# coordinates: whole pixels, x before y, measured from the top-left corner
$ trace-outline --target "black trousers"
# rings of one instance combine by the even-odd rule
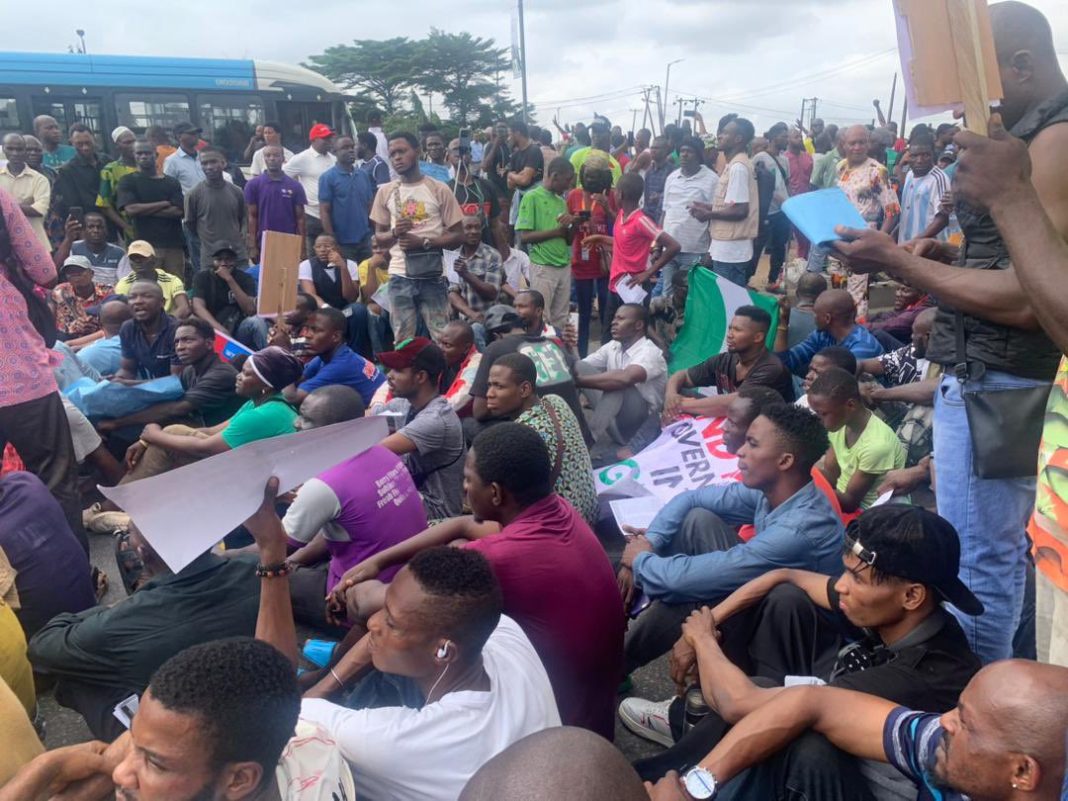
[[[28,470],[39,477],[59,503],[73,532],[88,554],[88,541],[82,524],[81,505],[78,487],[78,468],[66,413],[57,391],[42,398],[0,408],[0,452],[8,441],[16,450]]]

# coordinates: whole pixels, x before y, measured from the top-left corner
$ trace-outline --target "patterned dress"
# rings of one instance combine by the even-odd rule
[[[848,159],[843,159],[837,166],[838,185],[871,228],[878,229],[885,219],[900,214],[900,206],[898,198],[891,185],[886,167],[869,157],[865,162],[855,168],[849,165]],[[867,317],[869,275],[849,275],[847,288],[857,305],[857,317],[863,319]]]

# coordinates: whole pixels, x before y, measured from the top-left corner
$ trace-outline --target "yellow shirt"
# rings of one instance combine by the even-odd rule
[[[176,306],[176,298],[181,295],[185,295],[186,291],[182,281],[175,276],[157,267],[156,271],[158,284],[163,292],[165,304],[164,311],[169,314],[174,314]],[[127,294],[134,283],[138,280],[135,273],[130,273],[118,281],[114,288],[115,294]]]
[[[24,633],[12,608],[5,601],[0,601],[0,679],[10,687],[28,714],[32,714],[36,703],[32,670],[27,657],[27,645]]]

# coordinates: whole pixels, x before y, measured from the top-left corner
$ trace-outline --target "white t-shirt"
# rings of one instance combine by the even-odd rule
[[[587,356],[582,362],[601,372],[622,370],[631,365],[638,365],[645,369],[647,379],[642,383],[636,385],[637,390],[649,405],[650,409],[658,411],[663,407],[666,392],[667,378],[667,365],[660,348],[647,337],[643,337],[624,351],[619,341],[613,340]]]
[[[309,148],[289,158],[283,165],[283,172],[301,183],[308,201],[305,207],[305,213],[317,219],[320,217],[318,190],[319,177],[336,163],[336,157],[331,153],[320,154],[310,147]]]
[[[699,253],[707,250],[710,242],[709,233],[709,223],[698,220],[689,213],[691,203],[698,202],[709,204],[713,202],[719,179],[714,171],[702,165],[693,176],[687,176],[681,170],[676,170],[669,174],[665,182],[662,205],[664,212],[663,229],[679,243],[683,253]]]
[[[356,797],[352,773],[333,740],[324,729],[317,724],[302,718],[298,720],[294,735],[289,741],[283,751],[275,772],[280,797],[284,801],[336,801],[341,798],[355,801]]]
[[[298,267],[298,280],[302,280],[313,281],[312,268],[309,260],[303,260]],[[359,283],[359,273],[357,263],[351,260],[346,260],[349,274],[351,278],[354,282]],[[324,273],[332,280],[337,282],[339,278],[337,274],[337,269],[331,266],[325,266]]]
[[[717,240],[713,238],[710,243],[709,254],[713,261],[736,264],[751,261],[753,253],[752,240],[745,239],[737,240]],[[739,162],[730,165],[727,178],[728,184],[724,200],[727,204],[750,203],[748,166]],[[751,202],[758,202],[755,198]]]
[[[463,220],[463,214],[458,202],[448,185],[424,175],[418,182],[407,184],[400,181],[391,182],[378,188],[369,217],[376,224],[392,228],[404,217],[413,223],[412,233],[418,238],[434,239]],[[390,250],[389,276],[406,276],[406,255],[398,244],[394,244]]]
[[[502,264],[502,270],[507,284],[517,291],[529,287],[531,262],[527,253],[514,247],[510,247],[509,256]]]
[[[255,151],[251,161],[250,172],[253,177],[261,175],[266,170],[263,153],[264,148],[262,147]],[[293,158],[294,154],[287,148],[282,147],[284,156],[283,165]]]
[[[398,707],[352,710],[324,700],[304,699],[301,717],[318,722],[328,731],[351,766],[358,782],[360,799],[372,801],[455,801],[472,775],[491,758],[521,738],[541,730],[561,725],[552,688],[538,655],[519,625],[504,615],[483,649],[483,663],[491,685],[489,692],[469,691],[452,692],[421,709]]]

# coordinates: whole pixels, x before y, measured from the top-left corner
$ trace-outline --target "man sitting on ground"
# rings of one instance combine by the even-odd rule
[[[681,414],[712,417],[722,417],[739,387],[749,385],[766,385],[777,391],[784,400],[792,402],[794,398],[792,378],[780,359],[766,349],[766,337],[771,325],[771,317],[766,311],[754,306],[742,306],[737,309],[728,327],[726,340],[727,350],[693,367],[672,374],[667,384],[663,418],[665,423],[672,422]],[[714,386],[719,394],[709,397],[687,397],[682,394],[682,389]]]
[[[114,293],[118,295],[128,295],[134,283],[138,281],[153,281],[159,285],[164,296],[166,312],[182,319],[188,317],[191,313],[188,297],[183,283],[179,278],[156,266],[157,260],[154,248],[149,243],[142,240],[136,240],[129,245],[127,256],[132,271],[121,278],[114,287]]]
[[[889,763],[913,782],[917,800],[982,801],[1026,797],[1041,801],[1062,799],[1065,776],[1064,720],[1068,717],[1068,668],[1020,660],[1004,660],[984,667],[965,687],[956,708],[942,715],[910,710],[891,701],[840,688],[803,686],[786,689],[741,720],[700,763],[702,785],[710,776],[717,787],[727,785],[736,775],[772,756],[810,729],[853,756]],[[681,779],[672,771],[651,792],[652,799],[678,799]],[[767,792],[737,797],[775,797],[770,787]],[[863,794],[839,796],[846,799],[871,797]]]
[[[236,245],[226,241],[219,241],[212,255],[213,263],[211,268],[199,269],[193,280],[194,293],[193,310],[196,316],[210,323],[215,330],[234,337],[244,344],[256,350],[266,347],[269,327],[267,320],[256,315],[257,284],[255,279],[242,269],[237,267],[238,254]]]
[[[463,217],[463,229],[464,239],[457,254],[453,269],[460,282],[450,281],[448,296],[452,309],[470,323],[481,323],[486,309],[496,302],[503,280],[502,261],[497,250],[482,241],[482,219],[475,214]]]
[[[908,341],[915,320],[926,309],[933,308],[934,301],[928,294],[905,283],[899,283],[896,289],[893,310],[871,316],[868,327],[885,346],[895,343],[904,343]]]
[[[130,541],[144,563],[146,582],[124,602],[109,607],[96,607],[77,614],[64,613],[54,618],[31,639],[28,653],[36,671],[57,678],[56,701],[81,713],[95,737],[111,740],[124,730],[112,711],[121,700],[144,691],[153,673],[168,658],[190,646],[227,636],[250,635],[256,630],[257,582],[254,565],[205,553],[177,573],[173,573],[131,523]]]
[[[657,514],[647,531],[631,539],[623,553],[619,579],[628,600],[639,589],[655,601],[631,625],[625,646],[628,672],[667,652],[677,639],[681,623],[700,601],[718,600],[767,570],[787,566],[830,574],[837,569],[843,527],[825,495],[812,482],[811,469],[829,448],[827,435],[817,416],[806,410],[785,404],[766,408],[749,427],[745,443],[737,454],[741,482],[689,491],[676,496]],[[738,537],[734,525],[753,524],[757,535],[744,544]]]
[[[320,387],[335,384],[348,386],[357,391],[365,404],[370,403],[376,389],[385,382],[385,378],[372,362],[366,360],[350,348],[345,339],[348,321],[342,312],[326,306],[310,316],[304,328],[307,338],[307,352],[315,357],[305,365],[301,378],[292,386],[286,388],[283,395],[293,406],[299,406],[309,393]]]
[[[616,689],[620,676],[624,613],[607,556],[595,535],[568,503],[553,492],[550,458],[540,434],[525,426],[505,421],[482,432],[471,447],[464,470],[468,502],[474,515],[445,521],[415,537],[373,557],[350,571],[341,587],[350,594],[360,590],[346,585],[374,577],[379,571],[425,549],[461,538],[473,541],[467,547],[484,553],[498,578],[504,597],[504,609],[529,635],[550,676],[562,718],[566,725],[583,726],[611,740]]]
[[[964,687],[981,666],[955,618],[941,605],[944,601],[980,613],[983,607],[958,579],[960,542],[950,523],[923,509],[899,504],[871,509],[848,527],[842,556],[843,572],[836,578],[800,570],[776,569],[746,584],[714,608],[694,612],[672,654],[672,677],[682,685],[697,673],[701,689],[717,708],[674,743],[668,752],[638,763],[643,778],[656,780],[669,770],[694,764],[725,735],[731,721],[766,702],[779,692],[787,676],[813,676],[838,687],[865,692],[908,706],[943,712],[952,709]],[[902,778],[844,757],[819,737],[806,737],[775,762],[786,767],[780,780],[794,792],[809,798],[832,796],[818,788],[841,785],[860,791],[872,777],[882,785],[900,783]],[[642,736],[656,735],[657,740],[670,746],[682,729],[666,726],[668,717],[681,719],[681,698],[673,711],[667,705],[627,699],[619,710],[625,723]],[[712,637],[712,619],[722,635],[722,643]],[[780,797],[781,787],[767,797]]]
[[[810,408],[807,394],[813,382],[822,374],[833,368],[839,368],[851,374],[857,374],[858,359],[847,349],[839,346],[831,346],[821,350],[812,357],[809,367],[804,379],[800,384],[801,393],[795,404],[804,408]]]
[[[856,307],[852,296],[846,290],[832,289],[820,294],[813,306],[817,329],[799,344],[787,349],[787,329],[781,323],[778,327],[775,348],[787,368],[796,375],[800,376],[804,374],[813,355],[824,348],[833,345],[848,348],[858,359],[875,358],[885,351],[868,329],[856,322]]]
[[[164,311],[165,299],[164,291],[159,284],[151,280],[134,282],[126,291],[132,318],[123,323],[119,331],[121,354],[120,370],[114,374],[114,380],[129,384],[180,373],[181,369],[174,349],[178,321]]]
[[[905,451],[893,430],[877,417],[863,404],[855,376],[834,367],[815,380],[808,393],[810,405],[828,431],[831,445],[824,459],[822,471],[830,484],[836,488],[836,495],[843,511],[848,513],[869,508],[879,498],[877,490],[887,472],[905,467]]]
[[[99,421],[96,426],[101,433],[110,433],[128,426],[142,426],[148,423],[163,424],[185,418],[194,426],[214,426],[229,419],[243,402],[235,393],[237,370],[230,364],[221,360],[214,350],[215,331],[209,323],[195,316],[180,323],[175,329],[174,350],[182,369],[180,377],[185,394],[180,400],[163,402],[124,417]]]
[[[91,264],[85,256],[70,256],[63,263],[58,272],[59,283],[52,291],[51,296],[56,328],[60,338],[75,349],[102,337],[99,316],[99,304],[113,293],[110,286],[95,283]]]
[[[828,289],[827,279],[820,273],[807,271],[798,279],[793,306],[787,303],[785,296],[780,301],[780,315],[779,328],[787,327],[787,347],[792,348],[800,343],[816,330],[814,307],[816,299]]]
[[[441,349],[424,337],[417,337],[400,344],[397,350],[380,354],[381,363],[388,369],[387,381],[394,396],[408,400],[409,406],[403,426],[384,440],[382,445],[402,457],[422,497],[428,518],[432,520],[453,517],[461,513],[463,476],[464,439],[462,425],[456,413],[439,391],[440,378],[445,369],[445,359]]]
[[[577,363],[576,386],[582,389],[593,411],[590,420],[590,430],[595,442],[594,462],[609,463],[630,457],[658,437],[660,419],[667,380],[667,366],[660,348],[646,336],[648,318],[645,308],[639,304],[625,303],[618,308],[611,324],[612,340]]]
[[[128,303],[122,300],[110,300],[100,306],[100,318],[102,338],[94,341],[77,352],[79,360],[96,370],[102,377],[109,377],[117,373],[121,367],[121,344],[119,333],[123,323],[130,319],[132,314]]]
[[[502,355],[490,369],[486,401],[494,419],[514,421],[532,428],[542,436],[549,451],[554,478],[554,491],[569,502],[588,524],[592,526],[596,523],[598,506],[590,455],[583,438],[581,427],[568,406],[559,396],[550,395],[540,398],[536,388],[537,370],[533,360],[520,353]]]
[[[324,623],[324,597],[334,589],[346,571],[367,558],[424,530],[428,524],[421,500],[410,475],[399,457],[383,446],[377,445],[304,482],[282,520],[291,547],[298,549],[287,558],[287,564],[302,567],[291,577],[294,610],[298,621],[314,627]],[[352,388],[334,384],[316,389],[301,403],[301,428],[316,427],[302,422],[327,417],[333,422],[364,417],[363,403]],[[380,574],[381,581],[389,582],[402,564]],[[335,414],[330,407],[343,407],[344,414]]]
[[[368,620],[368,632],[308,694],[301,707],[302,717],[325,728],[359,777],[360,793],[369,798],[446,801],[457,798],[466,782],[487,760],[525,735],[561,724],[547,675],[530,641],[515,622],[501,615],[501,589],[485,556],[466,550],[442,547],[419,553],[400,571],[385,591],[384,607]],[[256,539],[263,564],[273,569],[262,578],[257,633],[297,663],[297,644],[284,562],[287,538],[275,511],[277,479],[270,480],[261,509],[244,524]],[[419,700],[414,708],[398,704],[353,710],[324,699],[350,687],[374,667]]]

